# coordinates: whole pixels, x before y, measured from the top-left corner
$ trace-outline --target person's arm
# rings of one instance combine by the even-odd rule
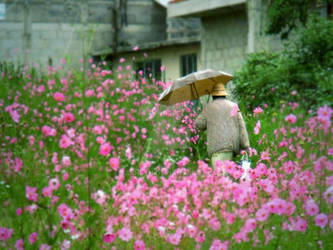
[[[243,149],[247,150],[250,146],[248,135],[245,124],[244,120],[241,113],[239,111],[238,114],[239,126],[240,140],[240,145],[241,149]]]
[[[198,115],[198,116],[195,121],[196,127],[197,129],[202,130],[207,128],[207,122],[204,111],[202,112]]]

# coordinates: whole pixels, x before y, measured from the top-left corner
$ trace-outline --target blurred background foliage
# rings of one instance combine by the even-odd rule
[[[283,48],[280,52],[261,52],[249,54],[244,65],[239,72],[236,72],[234,81],[235,87],[233,93],[238,100],[241,107],[245,109],[252,110],[256,107],[266,104],[272,107],[279,106],[281,101],[292,102],[297,102],[305,109],[309,108],[314,109],[324,104],[332,106],[333,86],[333,21],[313,14],[309,18],[305,26],[300,26],[294,29],[288,41],[284,43]]]

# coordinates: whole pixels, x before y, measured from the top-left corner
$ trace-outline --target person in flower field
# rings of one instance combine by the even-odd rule
[[[204,106],[203,110],[195,120],[196,126],[199,130],[207,129],[207,150],[214,167],[216,161],[219,160],[223,162],[227,160],[232,160],[233,156],[239,154],[241,150],[247,150],[249,147],[249,140],[244,120],[237,104],[231,101],[226,99],[227,93],[224,84],[218,82],[214,87],[212,93],[213,101]]]

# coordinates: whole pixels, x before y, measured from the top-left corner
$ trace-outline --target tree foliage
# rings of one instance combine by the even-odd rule
[[[314,108],[324,104],[332,105],[333,86],[333,21],[313,16],[312,16],[306,26],[295,30],[293,37],[289,42],[284,44],[283,50],[279,53],[260,52],[249,55],[241,71],[236,73],[234,82],[235,84],[234,94],[239,100],[240,104],[247,108],[252,109],[265,103],[271,106],[278,106],[281,100],[292,102],[298,102],[306,108]]]
[[[305,25],[308,19],[310,13],[315,13],[319,11],[324,5],[323,0],[266,0],[268,6],[267,11],[268,21],[267,34],[280,34],[283,39],[288,37],[289,33],[295,28],[299,25]],[[331,0],[327,2],[332,2]]]

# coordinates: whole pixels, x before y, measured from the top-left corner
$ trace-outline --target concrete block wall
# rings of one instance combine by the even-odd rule
[[[166,9],[157,3],[153,0],[127,0],[127,25],[122,26],[119,36],[119,46],[125,46],[134,45],[142,43],[149,42],[162,41],[166,39]]]
[[[38,62],[46,66],[50,57],[53,61],[53,65],[58,65],[61,58],[67,55],[71,57],[74,65],[80,65],[79,61],[83,56],[84,53],[88,53],[90,48],[96,50],[108,47],[112,41],[113,34],[112,19],[112,9],[113,1],[103,0],[84,0],[76,1],[54,0],[50,1],[34,0],[27,1],[28,5],[24,5],[24,1],[10,1],[0,0],[0,3],[6,3],[6,12],[5,19],[0,21],[0,61],[5,60],[11,60],[17,62]]]
[[[172,18],[167,18],[167,39],[169,40],[182,38],[187,37],[187,38],[191,37],[192,38],[197,37],[199,40],[200,36],[200,18],[174,18],[170,17]]]
[[[201,21],[202,25],[201,34],[201,49],[202,53],[201,57],[204,68],[208,68],[225,71],[225,72],[232,73],[240,68],[247,52],[247,43],[248,25],[246,12],[244,9],[207,17],[202,17]]]

